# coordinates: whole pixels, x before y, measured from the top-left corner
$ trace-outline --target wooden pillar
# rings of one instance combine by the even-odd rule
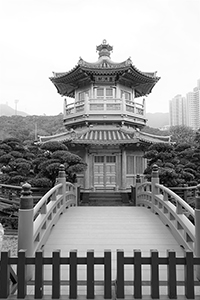
[[[195,201],[195,255],[196,257],[200,257],[200,183],[198,186],[197,184],[197,189]],[[196,268],[196,275],[198,280],[200,280],[200,266],[199,264]]]
[[[158,190],[156,186],[154,185],[158,183],[159,185],[159,174],[158,170],[159,170],[158,166],[156,164],[154,165],[153,166],[152,170],[151,185],[151,190],[152,194],[151,205],[152,203],[151,208],[152,212],[154,212],[154,211],[155,195],[158,194]]]
[[[27,183],[25,183],[22,187],[22,195],[20,199],[20,205],[18,221],[18,251],[24,249],[22,250],[26,250],[26,256],[29,257],[33,256],[34,252],[33,245],[33,218],[34,214],[33,209],[33,199],[31,189],[31,185]],[[26,279],[29,280],[32,278],[33,272],[33,266],[29,265],[27,268]]]
[[[4,230],[2,225],[0,222],[0,252],[1,254],[1,250],[3,242],[4,234]]]
[[[122,189],[126,189],[126,150],[124,146],[122,149]]]
[[[143,99],[143,114],[145,118],[146,116],[146,102],[144,97]]]
[[[90,187],[89,181],[90,175],[90,160],[88,148],[85,148],[85,163],[87,164],[87,168],[85,172],[85,177],[84,175],[85,179],[84,177],[85,180],[84,187],[87,191]]]
[[[138,202],[137,197],[138,191],[138,187],[141,183],[141,178],[139,174],[137,174],[136,177],[135,192],[135,205],[136,207]]]

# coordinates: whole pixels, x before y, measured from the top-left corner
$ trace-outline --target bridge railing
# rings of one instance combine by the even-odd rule
[[[169,227],[173,235],[177,241],[184,249],[193,251],[197,257],[200,257],[200,186],[197,186],[196,208],[194,209],[180,197],[175,193],[168,188],[160,184],[159,185],[158,167],[155,165],[152,172],[152,178],[151,182],[146,182],[141,184],[138,182],[136,189],[137,196],[137,200],[136,205],[140,206],[144,206],[150,209],[153,213],[157,214],[165,225]],[[200,280],[200,270],[198,268],[197,276]]]
[[[18,250],[26,249],[26,256],[32,256],[36,251],[41,249],[45,243],[49,235],[52,228],[56,223],[63,212],[69,207],[77,205],[77,195],[76,186],[66,181],[66,177],[63,164],[62,166],[61,164],[58,177],[55,186],[44,195],[37,204],[33,208],[33,199],[31,193],[31,186],[27,183],[22,186],[22,195],[20,200],[20,204],[18,226]],[[32,276],[32,269],[28,267],[27,274],[27,279],[30,279]]]
[[[200,258],[193,257],[192,251],[186,251],[185,257],[176,257],[176,253],[172,250],[168,250],[167,255],[160,257],[157,250],[152,250],[149,256],[142,256],[141,250],[133,250],[132,255],[126,256],[122,250],[117,251],[116,259],[117,263],[116,267],[117,273],[116,280],[113,280],[112,267],[112,255],[111,250],[105,250],[103,255],[96,256],[93,250],[87,251],[87,255],[78,256],[76,250],[71,251],[67,256],[61,258],[59,250],[53,252],[51,257],[44,257],[42,251],[36,252],[34,257],[26,257],[25,250],[20,250],[17,257],[11,257],[9,252],[2,252],[0,267],[0,298],[17,299],[15,298],[25,299],[27,295],[31,299],[43,299],[48,295],[52,299],[63,299],[64,296],[70,299],[78,299],[82,296],[87,299],[95,299],[95,297],[101,295],[105,299],[123,299],[130,295],[135,299],[144,299],[143,297],[158,299],[168,296],[169,299],[175,299],[182,294],[188,299],[196,299],[199,295],[199,290],[200,282],[194,279],[194,267],[200,264]],[[35,269],[34,280],[26,281],[26,267],[33,265]],[[51,266],[52,271],[48,279],[44,279],[45,267],[46,265]],[[79,275],[80,270],[79,265],[86,267],[85,278]],[[99,273],[95,273],[96,266],[103,266],[101,280],[99,278]],[[180,279],[176,271],[177,267],[182,270]],[[12,283],[10,291],[10,273],[12,270]],[[61,268],[63,272],[63,265],[66,272],[62,277]],[[85,287],[85,296],[83,289],[79,290],[79,286]],[[16,266],[16,273],[13,271],[12,266]],[[166,272],[165,280],[163,280],[163,272]],[[129,275],[129,280],[126,279],[127,271]],[[51,292],[45,288],[50,287]],[[133,275],[130,277],[130,270]],[[15,293],[15,295],[10,295],[10,293]]]

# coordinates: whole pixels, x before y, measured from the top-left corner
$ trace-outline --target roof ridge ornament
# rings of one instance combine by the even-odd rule
[[[110,59],[110,52],[112,52],[113,48],[113,47],[108,44],[106,39],[104,39],[100,45],[96,47],[96,51],[99,51],[99,58],[103,56],[108,56]]]

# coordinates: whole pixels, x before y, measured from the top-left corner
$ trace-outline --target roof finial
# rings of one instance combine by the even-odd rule
[[[108,44],[106,39],[105,38],[102,42],[102,44],[96,47],[96,50],[99,51],[99,58],[102,56],[106,56],[110,57],[110,53],[113,49],[113,47]]]

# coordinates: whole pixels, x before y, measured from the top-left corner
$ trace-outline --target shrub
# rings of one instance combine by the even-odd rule
[[[20,183],[26,181],[26,177],[19,175],[15,175],[17,176],[10,177],[9,182],[11,184],[15,184],[20,185]]]
[[[54,152],[58,150],[68,150],[67,146],[66,146],[63,144],[59,142],[54,141],[50,141],[45,143],[41,146],[41,149],[46,150],[50,150],[48,151]]]
[[[11,151],[9,154],[13,156],[15,158],[22,158],[23,156],[21,152],[17,151]]]
[[[34,178],[28,181],[31,186],[36,187],[45,187],[49,188],[52,187],[52,183],[51,180],[48,179],[48,178],[42,177],[44,178]]]
[[[0,163],[8,164],[9,162],[13,157],[13,156],[9,154],[4,154],[6,155],[2,155],[0,158]]]

